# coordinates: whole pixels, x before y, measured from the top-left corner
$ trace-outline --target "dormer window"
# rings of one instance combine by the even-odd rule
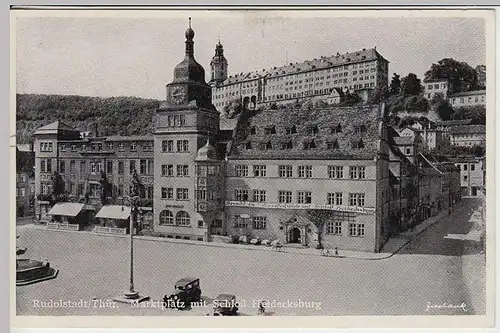
[[[307,140],[303,142],[303,149],[306,150],[317,148],[316,147],[314,140]]]
[[[247,141],[243,143],[242,146],[243,149],[248,150],[252,149],[252,146],[251,141]]]
[[[290,149],[294,148],[293,147],[292,141],[290,140],[288,141],[282,142],[281,145],[281,149],[285,150]]]
[[[360,141],[353,141],[352,144],[352,148],[355,149],[364,148],[364,144],[362,139],[358,140]]]
[[[341,133],[342,132],[342,128],[340,122],[338,125],[331,128],[331,133],[333,134],[337,133]]]
[[[286,130],[286,134],[295,134],[297,133],[296,128],[296,126],[291,126],[293,127],[287,127]]]
[[[336,140],[332,141],[327,142],[327,149],[331,150],[334,149],[338,149],[339,147],[338,141]]]
[[[354,126],[354,129],[355,133],[363,133],[367,131],[366,126],[364,125],[356,125],[358,126]]]
[[[310,126],[307,128],[307,132],[309,135],[313,135],[318,133],[319,131],[317,125],[312,125],[314,126]]]
[[[263,150],[268,150],[272,149],[272,145],[271,141],[266,141],[268,142],[261,142],[260,145],[260,149]]]
[[[265,127],[264,133],[267,135],[274,134],[276,134],[275,126],[267,126],[269,127]]]
[[[255,127],[251,127],[250,129],[250,133],[251,135],[255,135],[256,133],[256,128]]]

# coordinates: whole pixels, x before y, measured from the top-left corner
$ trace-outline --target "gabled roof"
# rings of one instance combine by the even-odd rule
[[[478,90],[462,92],[457,93],[450,96],[450,98],[456,97],[471,96],[486,94],[486,90],[484,89],[482,90]]]
[[[458,119],[460,120],[455,120],[439,121],[434,124],[437,126],[451,126],[466,125],[471,123],[472,121],[472,119]]]
[[[396,145],[412,145],[414,144],[414,140],[412,137],[408,136],[402,136],[400,137],[395,137],[393,138]]]
[[[486,126],[484,125],[468,125],[466,126],[461,126],[453,127],[450,132],[452,134],[485,134],[486,132]]]
[[[380,105],[361,105],[353,107],[346,107],[328,106],[316,108],[285,106],[276,110],[258,110],[252,114],[240,116],[249,117],[239,122],[228,155],[228,159],[341,159],[372,159],[376,157],[378,152],[379,130],[381,119]],[[266,134],[264,130],[269,125],[275,125],[276,134]],[[353,148],[352,141],[359,142],[361,139],[363,143],[363,148]],[[327,142],[333,142],[335,139],[338,144],[338,148],[328,148]],[[366,131],[356,133],[355,126],[365,125]],[[282,145],[283,141],[292,141],[292,147],[284,149]],[[296,127],[296,134],[287,134],[286,128]],[[244,149],[243,144],[249,141],[253,144],[251,149]],[[341,133],[336,133],[331,129],[341,124]],[[260,142],[271,143],[270,147],[259,147]],[[312,126],[317,126],[317,133],[312,133],[308,130]],[[308,147],[302,143],[314,141],[314,147]],[[250,134],[252,126],[256,130],[256,134]]]
[[[34,133],[35,135],[40,134],[56,134],[60,131],[70,131],[79,132],[78,130],[71,126],[70,126],[59,120],[44,126],[40,128]]]

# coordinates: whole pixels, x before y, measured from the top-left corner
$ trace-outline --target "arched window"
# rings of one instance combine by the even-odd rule
[[[165,224],[172,225],[174,224],[174,216],[172,212],[168,210],[164,210],[160,212],[159,221],[160,219],[159,224],[161,225]]]
[[[176,216],[176,224],[180,226],[189,226],[190,224],[190,217],[188,213],[184,211],[179,211]]]

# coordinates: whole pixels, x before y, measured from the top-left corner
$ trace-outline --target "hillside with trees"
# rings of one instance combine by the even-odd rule
[[[98,124],[100,132],[106,135],[143,135],[151,133],[152,125],[152,119],[155,110],[160,104],[159,100],[130,97],[112,97],[108,98],[66,95],[17,94],[16,99],[16,134],[18,143],[26,143],[33,140],[32,135],[38,128],[55,121],[60,120],[82,131],[89,130],[89,126],[94,123]]]

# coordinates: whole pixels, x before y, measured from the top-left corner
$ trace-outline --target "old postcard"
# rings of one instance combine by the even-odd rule
[[[144,8],[71,9],[17,8],[11,9],[12,99],[12,169],[11,234],[12,318],[14,327],[428,327],[487,327],[493,325],[494,231],[494,202],[492,145],[494,116],[494,11],[466,9],[360,10],[289,8]]]

